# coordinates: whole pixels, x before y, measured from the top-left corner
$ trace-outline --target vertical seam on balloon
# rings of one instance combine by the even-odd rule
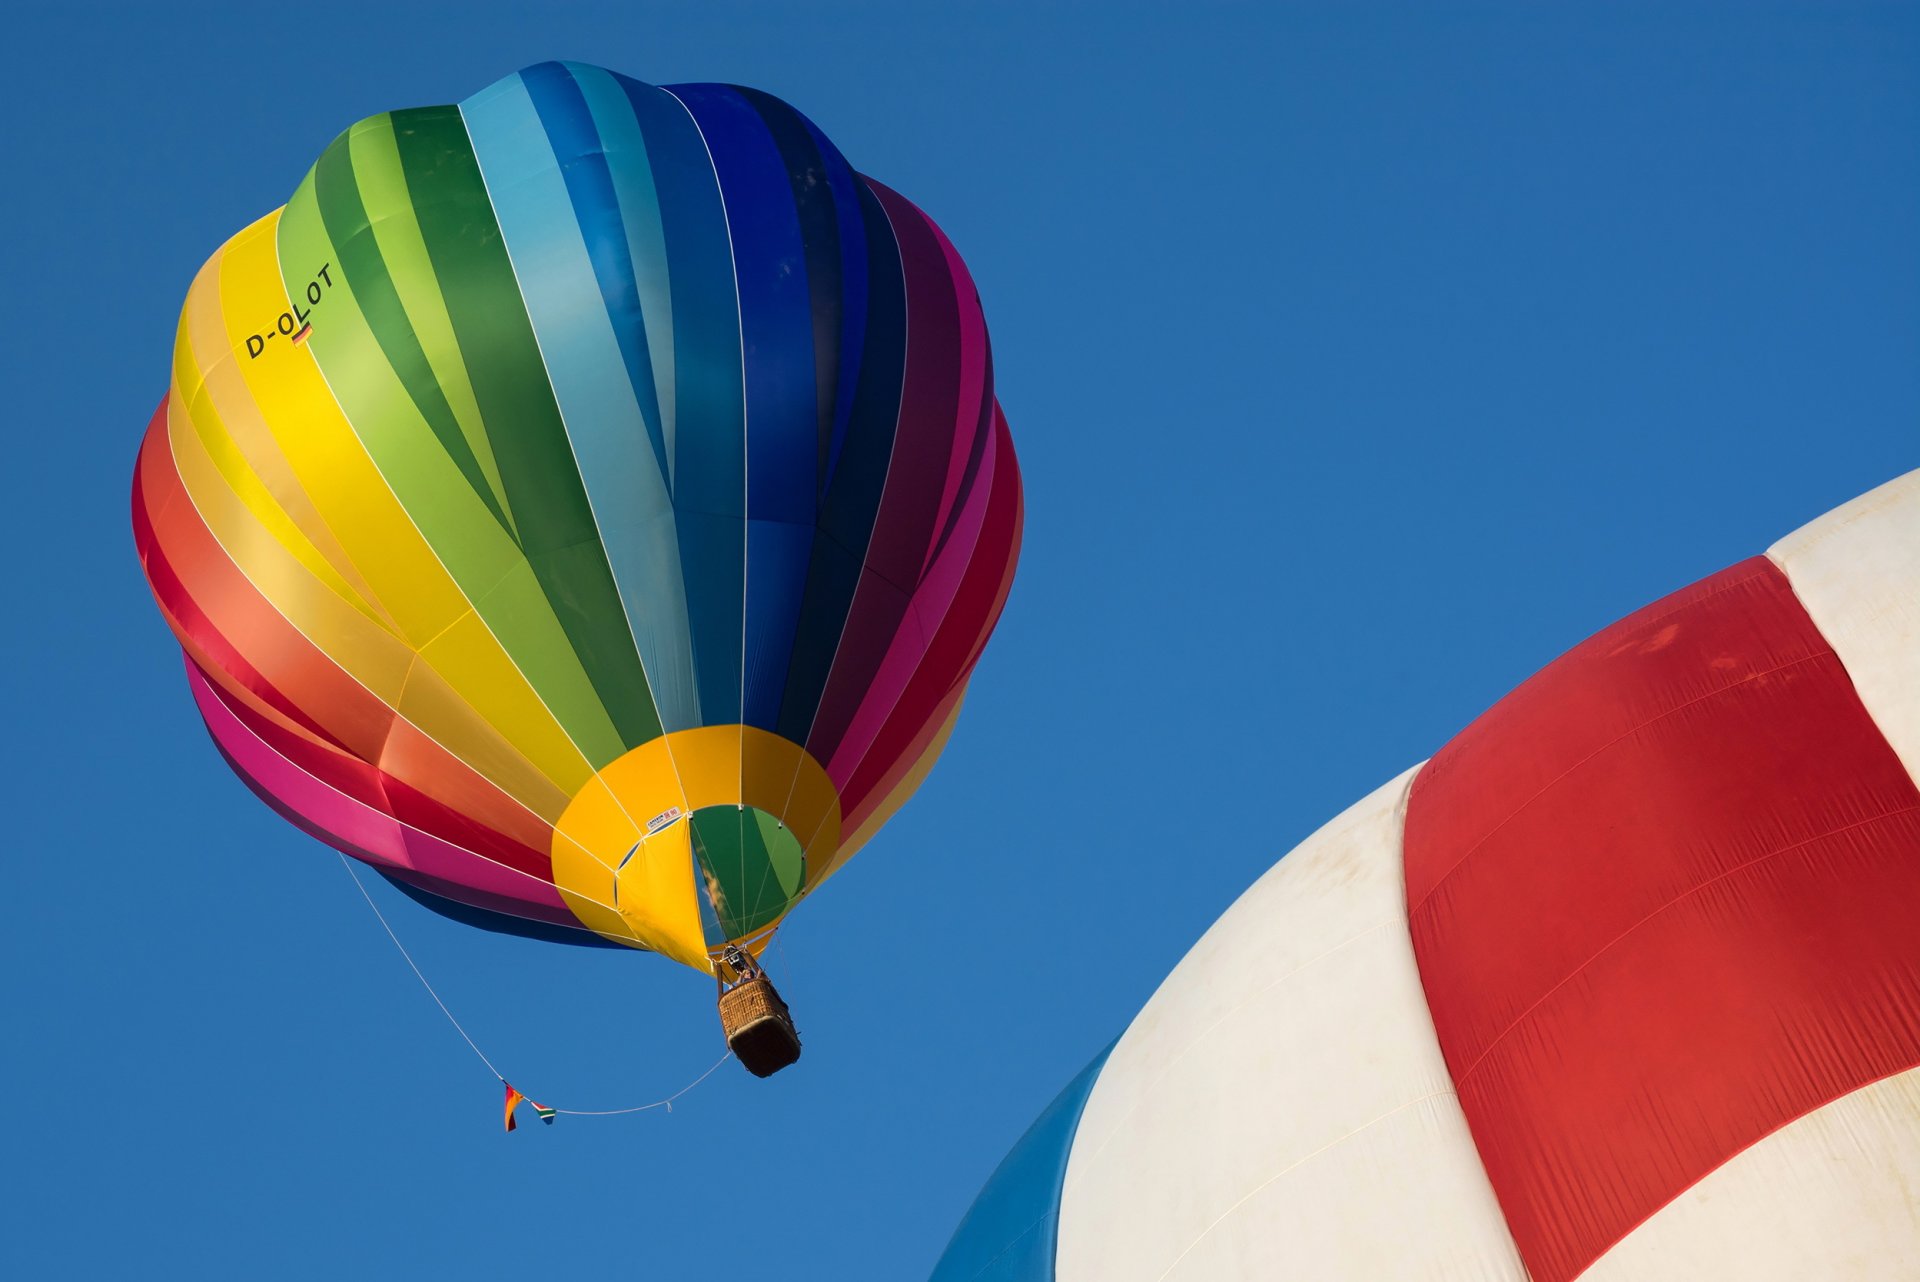
[[[452,590],[465,600],[475,619],[485,631],[506,661],[520,677],[535,700],[551,719],[561,735],[577,754],[585,770],[591,775],[594,771],[591,759],[574,737],[566,724],[548,704],[538,687],[520,666],[515,656],[494,631],[488,621],[479,610],[476,602],[441,558],[437,550],[419,526],[413,515],[399,498],[397,492],[381,467],[379,461],[367,447],[356,426],[335,392],[323,364],[316,354],[309,352],[309,357],[312,361],[317,375],[333,402],[342,422],[367,458],[368,464],[386,487],[396,509],[414,530],[422,546],[441,571]],[[498,727],[461,695],[461,702],[473,712],[477,719],[490,728],[511,746],[511,742]],[[284,266],[280,261],[280,224],[276,224],[274,235],[274,251],[277,268],[284,280]],[[549,827],[553,825],[516,798],[516,802]],[[545,774],[521,753],[529,768],[544,778]],[[449,681],[448,686],[457,696],[461,692]],[[440,742],[421,730],[423,736],[434,742]],[[354,679],[356,684],[361,684],[348,673],[349,679]],[[402,715],[394,708],[395,716]],[[430,662],[428,666],[439,672]],[[411,724],[411,718],[404,718]],[[328,656],[329,663],[334,661]],[[556,788],[561,786],[555,781]],[[294,626],[289,619],[289,626]]]
[[[623,588],[609,566],[609,576],[612,580],[616,596],[622,606],[622,621],[626,624],[636,660],[647,688],[648,700],[654,705],[656,720],[658,719],[658,701],[654,696],[651,680],[646,670],[644,657],[641,653],[632,619],[631,609],[626,601]],[[464,111],[464,104],[456,108],[463,130],[467,134],[468,147],[474,158],[475,166],[491,209],[493,205],[490,186],[479,150],[474,144]],[[554,409],[573,460],[576,477],[580,472],[580,465],[567,423],[567,417],[557,392],[554,390]],[[501,247],[507,258],[509,269],[513,275],[516,288],[524,302],[526,296],[514,258],[513,249],[501,227]],[[581,492],[586,501],[589,514],[595,524],[595,533],[604,556],[606,545],[605,538],[591,494],[582,479]],[[533,324],[529,312],[528,327],[548,381],[549,389],[553,391],[553,381],[538,329]],[[627,810],[621,798],[610,788],[606,788],[617,807],[639,834],[645,831]],[[597,778],[599,771],[588,757],[587,763],[593,776]],[[672,762],[671,748],[669,743],[668,756]],[[663,726],[661,738],[666,738]],[[625,745],[628,750],[637,745]],[[684,797],[684,782],[680,788]]]
[[[749,419],[751,411],[747,395],[746,363],[747,355],[744,332],[744,304],[740,287],[738,257],[735,249],[726,189],[713,156],[711,145],[694,113],[669,86],[661,90],[682,107],[703,145],[714,179],[728,241],[730,265],[735,285],[736,323],[740,357],[741,413],[742,580],[741,585],[741,618],[739,664],[739,700],[737,720],[742,728],[741,749],[738,755],[738,788],[744,794],[745,722],[745,695],[747,680],[748,577],[750,572],[749,549],[751,540],[750,495]]]

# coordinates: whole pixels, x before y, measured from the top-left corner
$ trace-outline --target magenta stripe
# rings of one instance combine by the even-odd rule
[[[859,584],[852,600],[830,674],[805,746],[818,760],[845,760],[840,746],[855,715],[871,695],[872,682],[901,629],[918,630],[908,608],[938,531],[934,518],[956,448],[953,439],[961,381],[961,324],[954,277],[926,219],[887,188],[869,179],[869,185],[893,221],[907,290],[907,355],[894,445]],[[837,786],[846,783],[828,767]]]
[[[978,545],[992,488],[988,482],[998,461],[996,440],[990,435],[978,479],[967,496],[955,531],[920,583],[911,600],[904,625],[897,631],[867,692],[828,764],[829,777],[848,780],[883,728],[921,664],[956,597]]]
[[[901,202],[918,214],[939,245],[954,283],[960,354],[960,388],[954,408],[956,419],[948,469],[933,527],[935,531],[945,530],[966,474],[968,459],[983,433],[992,434],[992,416],[982,413],[989,367],[986,327],[974,284],[960,256],[938,226],[903,198]]]
[[[259,738],[227,706],[224,695],[195,669],[187,673],[196,703],[215,741],[234,766],[286,813],[333,845],[377,867],[409,870],[524,904],[525,916],[566,925],[579,925],[551,885],[417,829],[352,798],[300,768]]]

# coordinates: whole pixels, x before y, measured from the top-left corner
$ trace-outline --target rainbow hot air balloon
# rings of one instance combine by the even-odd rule
[[[134,533],[153,593],[184,651],[192,694],[222,754],[255,792],[301,829],[370,864],[422,904],[480,926],[537,938],[653,950],[700,971],[738,978],[795,904],[825,882],[917,788],[950,735],[968,681],[1007,596],[1019,548],[1023,498],[1012,443],[995,397],[986,327],[967,269],[941,231],[908,200],[854,170],[810,120],[766,93],[725,85],[650,86],[592,66],[546,63],[510,76],[457,105],[395,111],[358,122],[326,149],[287,204],[238,233],[198,272],[181,313],[170,390],[144,437],[132,493]]]

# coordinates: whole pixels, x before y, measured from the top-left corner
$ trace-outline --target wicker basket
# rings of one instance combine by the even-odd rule
[[[787,1007],[769,980],[763,975],[742,982],[719,996],[719,1012],[728,1045],[744,1066],[757,1077],[766,1077],[795,1062],[800,1056],[800,1040]]]

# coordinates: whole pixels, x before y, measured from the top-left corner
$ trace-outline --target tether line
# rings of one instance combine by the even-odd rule
[[[508,1081],[465,1029],[437,992],[410,954],[367,889],[350,859],[336,850],[336,855],[385,933],[451,1026],[496,1079],[505,1085]],[[671,1113],[673,1102],[700,1085],[733,1055],[729,1051],[697,1078],[671,1095],[647,1104],[608,1110],[580,1110],[554,1107],[555,1113],[577,1116],[609,1116],[629,1114],[664,1108]]]

